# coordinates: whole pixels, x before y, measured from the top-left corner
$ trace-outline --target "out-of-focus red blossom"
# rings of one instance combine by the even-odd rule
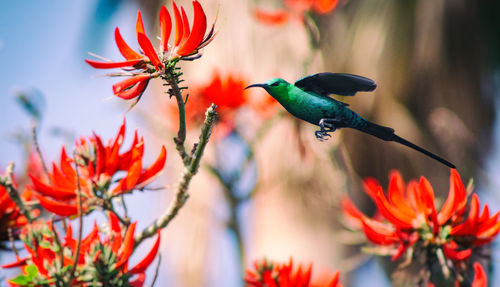
[[[23,231],[21,237],[29,254],[23,258],[18,258],[16,262],[2,265],[1,268],[10,268],[19,267],[23,270],[28,265],[35,265],[42,279],[51,280],[57,271],[56,266],[62,269],[56,262],[61,260],[60,254],[55,252],[57,244],[61,243],[63,250],[63,267],[73,265],[75,252],[79,251],[77,266],[78,274],[83,275],[92,271],[93,266],[102,266],[94,270],[103,270],[108,271],[119,270],[118,277],[124,274],[137,275],[129,282],[134,286],[142,286],[145,279],[145,271],[155,258],[159,248],[160,240],[160,232],[158,231],[156,240],[153,246],[143,259],[138,262],[134,267],[128,268],[129,259],[134,250],[134,235],[136,222],[131,224],[124,231],[116,215],[109,212],[109,230],[104,235],[95,222],[93,228],[88,235],[81,239],[80,249],[77,249],[77,238],[74,238],[71,223],[67,225],[66,234],[63,239],[59,238],[52,224],[48,225],[49,233],[45,230],[48,226],[39,221]],[[79,276],[73,280],[73,284],[91,283],[84,280],[93,280],[93,276]],[[102,255],[110,251],[113,257]],[[43,236],[33,236],[33,234],[40,234]],[[66,272],[70,271],[69,267]]]
[[[17,229],[23,226],[28,223],[27,218],[21,213],[20,209],[10,197],[7,191],[4,186],[0,185],[0,240],[7,239],[7,233],[9,228]],[[21,194],[21,198],[26,201],[30,201],[32,197],[32,193],[28,188]],[[32,216],[39,216],[39,210],[35,209],[32,212]]]
[[[471,287],[487,287],[488,283],[487,276],[481,264],[477,262],[474,262],[473,266],[474,270],[475,271],[473,280],[471,284]],[[434,284],[429,282],[428,287],[435,287],[435,285]],[[460,286],[458,281],[454,281],[456,286]]]
[[[309,11],[312,11],[317,14],[327,14],[336,8],[338,4],[338,0],[283,0],[284,7],[273,11],[265,10],[258,8],[253,11],[254,16],[259,22],[270,25],[281,25],[287,23],[291,18],[302,22],[304,21],[304,14]]]
[[[106,69],[121,68],[125,72],[112,75],[132,76],[113,85],[113,93],[120,98],[127,100],[140,97],[144,91],[150,79],[160,76],[164,71],[165,66],[172,62],[184,59],[191,59],[197,55],[201,49],[210,43],[215,35],[214,30],[215,24],[213,24],[211,30],[206,35],[207,25],[206,16],[203,9],[198,1],[193,1],[194,18],[192,27],[190,27],[188,18],[183,7],[179,9],[174,1],[172,5],[175,21],[175,34],[172,46],[168,45],[172,28],[172,21],[169,13],[165,6],[161,7],[159,17],[161,35],[158,49],[155,49],[150,39],[146,35],[140,10],[138,13],[136,24],[137,39],[143,54],[135,51],[126,43],[122,37],[118,28],[115,29],[115,39],[117,46],[125,61],[117,62],[105,62],[90,60],[85,60],[89,65],[97,69]]]
[[[358,227],[362,228],[367,238],[375,245],[394,246],[394,261],[404,254],[406,250],[418,242],[423,242],[425,246],[442,249],[446,257],[456,261],[464,260],[469,258],[474,247],[492,242],[500,230],[499,211],[490,216],[488,203],[481,213],[478,196],[474,192],[469,202],[466,190],[457,171],[452,168],[450,179],[450,188],[448,197],[438,213],[434,201],[434,192],[429,182],[422,176],[419,181],[412,180],[406,185],[398,171],[391,171],[387,197],[383,192],[382,188],[375,179],[367,178],[364,182],[364,188],[368,195],[374,200],[378,210],[386,221],[370,218],[359,211],[347,197],[341,202],[345,213]]]
[[[254,265],[255,270],[247,270],[246,272],[245,281],[247,286],[262,287],[309,287],[342,287],[341,283],[339,283],[339,271],[335,272],[333,275],[327,277],[319,278],[315,280],[311,280],[312,268],[312,264],[305,268],[300,264],[295,269],[291,258],[288,264],[278,264],[265,260],[255,262]]]
[[[217,107],[220,122],[216,127],[216,133],[220,135],[225,135],[233,129],[234,125],[234,117],[237,110],[248,102],[248,91],[244,89],[247,85],[247,81],[242,76],[235,74],[230,74],[223,76],[217,71],[211,74],[213,75],[210,82],[190,88],[187,92],[189,96],[186,106],[186,121],[190,124],[200,125],[204,119],[204,113],[211,103],[214,103]],[[178,122],[178,112],[174,103],[168,103],[167,113],[170,117],[169,121],[174,128]]]
[[[136,130],[130,149],[120,152],[124,140],[126,127],[124,121],[114,139],[105,144],[97,134],[87,138],[80,138],[76,143],[76,158],[69,157],[63,147],[59,164],[53,163],[52,170],[49,174],[50,182],[35,175],[30,175],[35,193],[34,195],[46,210],[61,216],[70,216],[78,214],[77,201],[78,187],[77,180],[78,176],[82,194],[83,212],[89,212],[92,207],[91,202],[97,198],[109,198],[130,192],[135,189],[141,189],[157,177],[163,169],[166,159],[166,151],[164,146],[155,162],[147,168],[143,168],[142,158],[144,153],[144,138],[139,138]],[[115,185],[116,179],[112,179],[121,171],[126,173]],[[74,167],[75,159],[78,164],[78,175]]]

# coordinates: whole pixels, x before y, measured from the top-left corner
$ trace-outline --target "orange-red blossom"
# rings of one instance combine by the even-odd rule
[[[279,25],[283,24],[287,22],[291,19],[297,19],[302,22],[306,12],[311,11],[318,14],[325,14],[330,12],[336,8],[338,4],[338,0],[283,0],[284,8],[272,11],[260,9],[254,9],[254,17],[259,21],[265,24],[274,25]]]
[[[113,85],[113,93],[120,98],[127,100],[141,96],[145,89],[150,79],[160,76],[164,71],[165,65],[183,59],[191,59],[197,55],[200,49],[204,47],[210,43],[214,36],[214,24],[206,36],[207,25],[206,16],[203,9],[198,1],[193,1],[194,17],[192,28],[190,27],[188,18],[183,7],[179,9],[176,4],[172,1],[175,23],[175,34],[172,47],[168,44],[172,28],[172,22],[169,11],[162,5],[159,16],[161,35],[158,49],[155,49],[151,41],[146,35],[140,10],[138,13],[136,27],[137,39],[142,53],[135,52],[123,39],[118,28],[115,29],[115,39],[117,46],[125,61],[117,62],[105,62],[90,60],[84,60],[91,66],[98,69],[104,69],[121,68],[125,72],[113,75],[132,76]]]
[[[51,280],[58,270],[74,264],[74,254],[79,251],[77,266],[79,275],[84,275],[94,266],[106,266],[105,270],[112,272],[116,270],[120,272],[115,277],[125,274],[129,277],[135,275],[129,283],[133,286],[142,286],[145,280],[145,271],[153,261],[158,252],[160,241],[160,231],[158,231],[156,240],[149,252],[133,268],[128,268],[129,259],[134,250],[134,234],[137,221],[131,224],[124,231],[116,215],[109,212],[109,230],[102,239],[103,233],[95,222],[94,227],[82,240],[78,250],[77,238],[74,238],[71,223],[67,225],[65,238],[56,240],[56,232],[52,224],[48,227],[50,232],[44,231],[45,225],[41,223],[37,223],[28,228],[23,230],[21,237],[25,243],[25,248],[29,254],[25,257],[19,258],[13,263],[3,265],[2,268],[22,267],[23,272],[28,265],[33,265],[37,267],[39,279]],[[85,278],[92,281],[96,273],[91,276],[80,276],[74,280],[72,284],[85,283]],[[56,245],[60,243],[63,249],[63,253],[58,253]],[[41,237],[33,236],[34,233],[42,233]],[[62,266],[56,262],[61,260],[62,254]],[[114,256],[109,256],[110,252]]]
[[[406,185],[398,171],[391,171],[387,196],[375,179],[367,178],[364,182],[364,188],[367,193],[374,201],[378,210],[385,220],[383,221],[369,217],[360,212],[347,197],[342,203],[345,212],[364,232],[367,238],[375,245],[394,246],[393,260],[397,259],[418,242],[423,242],[425,246],[432,248],[441,248],[445,256],[455,261],[461,261],[469,258],[474,247],[492,242],[500,230],[499,212],[491,215],[487,203],[481,212],[478,196],[473,192],[469,200],[463,183],[457,171],[452,168],[450,179],[450,187],[447,199],[438,213],[435,203],[433,189],[429,182],[422,176],[419,181],[412,180]]]
[[[342,287],[342,285],[339,281],[339,273],[338,271],[331,275],[321,277],[314,280],[311,279],[312,271],[312,264],[305,267],[300,264],[295,269],[291,257],[288,264],[275,263],[265,260],[255,262],[254,265],[255,270],[247,270],[245,278],[246,286],[251,287],[333,287]]]
[[[7,229],[10,228],[16,229],[21,227],[28,223],[27,218],[22,214],[20,209],[10,197],[7,191],[4,186],[0,185],[0,240],[7,239]],[[21,198],[26,201],[31,200],[32,196],[31,190],[27,189],[21,194]],[[40,212],[37,210],[33,210],[31,214],[37,216]]]
[[[34,175],[30,175],[35,193],[34,195],[45,209],[60,216],[70,216],[78,214],[77,199],[78,190],[82,192],[83,211],[88,213],[91,204],[96,198],[109,199],[118,195],[130,192],[135,189],[140,189],[152,181],[163,169],[166,159],[166,151],[163,147],[155,162],[147,168],[143,167],[144,142],[143,138],[139,138],[136,131],[130,148],[125,151],[120,151],[124,141],[125,133],[125,120],[114,139],[104,144],[99,136],[95,134],[87,139],[81,138],[76,144],[76,157],[70,158],[63,147],[59,164],[52,163],[52,170],[49,174],[50,182]],[[126,173],[117,181],[116,176],[121,171]],[[78,167],[78,175],[74,165],[76,160]],[[79,177],[79,185],[76,181]]]

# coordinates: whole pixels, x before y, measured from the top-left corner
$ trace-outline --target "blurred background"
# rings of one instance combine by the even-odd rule
[[[360,115],[379,124],[394,128],[399,135],[448,159],[457,166],[464,182],[474,177],[475,188],[494,210],[499,209],[500,127],[496,119],[500,82],[500,22],[497,15],[499,1],[341,0],[331,11],[301,10],[293,5],[302,1],[257,1],[201,0],[209,25],[217,18],[215,40],[203,50],[202,59],[181,64],[190,95],[186,109],[194,111],[204,111],[202,96],[209,97],[221,106],[221,119],[208,148],[201,171],[192,181],[189,200],[178,216],[163,232],[162,259],[157,286],[242,286],[243,270],[264,257],[276,261],[313,262],[316,274],[339,270],[346,286],[390,286],[379,261],[359,252],[359,238],[344,231],[338,202],[342,194],[349,194],[365,212],[373,211],[373,205],[360,187],[365,176],[377,178],[385,188],[389,170],[399,169],[406,180],[426,176],[440,198],[448,194],[449,169],[413,150],[350,130],[337,131],[329,141],[320,142],[314,138],[314,126],[294,120],[261,91],[244,92],[240,87],[279,76],[291,82],[305,75],[326,71],[358,74],[375,80],[379,86],[375,92],[344,99]],[[14,160],[21,174],[25,157],[24,143],[30,138],[31,120],[19,103],[20,95],[30,98],[42,111],[39,133],[41,149],[48,163],[58,158],[62,144],[70,148],[76,136],[85,136],[94,131],[106,139],[113,136],[126,115],[128,136],[136,129],[145,137],[147,155],[152,162],[164,143],[169,153],[166,170],[155,186],[165,186],[165,190],[135,194],[128,199],[131,218],[139,219],[139,228],[147,225],[163,211],[172,199],[173,187],[180,177],[182,164],[173,144],[176,114],[159,80],[153,80],[139,104],[127,113],[127,104],[112,95],[111,86],[116,80],[104,76],[84,63],[89,51],[114,60],[121,59],[112,36],[117,25],[132,48],[138,48],[135,38],[136,10],[141,9],[149,38],[159,35],[158,12],[162,4],[171,7],[170,1],[143,0],[29,1],[4,2],[0,11],[0,60],[4,68],[0,80],[0,104],[3,108],[0,118],[0,163],[2,168]],[[189,117],[189,144],[194,143],[199,135],[199,118]],[[494,252],[492,286],[499,285],[498,252]],[[192,20],[191,1],[178,1],[186,10]],[[0,252],[0,262],[10,259]]]

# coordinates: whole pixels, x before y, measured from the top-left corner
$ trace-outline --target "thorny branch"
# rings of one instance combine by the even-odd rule
[[[188,158],[188,164],[184,169],[182,177],[175,193],[175,199],[169,206],[163,215],[154,222],[135,237],[135,246],[136,246],[145,239],[154,235],[158,229],[166,227],[173,218],[177,215],[178,211],[182,208],[189,196],[187,192],[192,177],[198,172],[201,158],[210,137],[212,128],[214,124],[217,113],[215,110],[216,106],[213,103],[207,110],[205,114],[205,120],[201,130],[200,138],[194,153],[193,156]]]
[[[179,78],[182,74],[180,72],[176,72],[175,65],[171,66],[167,66],[165,73],[162,77],[170,87],[169,92],[170,97],[174,96],[177,102],[179,114],[179,129],[177,135],[174,139],[175,145],[176,143],[176,148],[180,155],[182,159],[185,166],[189,165],[190,158],[186,151],[184,143],[186,138],[186,130],[185,107],[185,102],[182,95],[182,88],[179,87]]]

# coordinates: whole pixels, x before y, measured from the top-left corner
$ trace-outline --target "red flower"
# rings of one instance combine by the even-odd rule
[[[129,269],[127,265],[130,257],[134,250],[134,235],[136,222],[129,225],[127,229],[123,230],[117,217],[113,213],[109,213],[109,222],[110,230],[104,235],[96,223],[89,234],[83,238],[80,245],[77,266],[79,277],[72,283],[91,283],[94,278],[110,278],[100,274],[94,274],[110,272],[116,280],[127,280],[132,275],[136,275],[137,279],[131,280],[134,286],[141,286],[145,278],[145,271],[153,261],[158,252],[160,241],[160,232],[158,231],[156,240],[153,246],[143,259],[138,262],[135,266]],[[64,268],[74,264],[73,260],[75,252],[77,252],[77,239],[73,237],[72,226],[68,223],[64,240],[56,239],[57,235],[53,225],[47,226],[42,223],[36,223],[29,231],[24,229],[22,237],[28,254],[25,258],[20,258],[15,262],[1,266],[4,268],[24,267],[32,265],[36,267],[42,279],[50,280],[59,272],[70,272],[70,268]],[[63,250],[61,254],[57,253],[58,247],[59,241]],[[59,266],[61,255],[63,254],[63,266]],[[86,274],[93,276],[84,276]]]
[[[272,11],[257,9],[254,10],[254,17],[259,21],[265,24],[274,25],[279,25],[284,24],[291,19],[296,19],[302,22],[304,17],[305,12],[312,11],[318,14],[325,14],[330,12],[335,9],[338,3],[338,0],[283,0],[284,8],[278,10]]]
[[[78,190],[77,173],[74,167],[74,162],[78,162],[79,182],[84,204],[84,212],[89,212],[92,207],[87,205],[94,199],[101,198],[110,199],[118,195],[130,192],[135,189],[141,189],[155,178],[163,169],[166,158],[166,151],[163,146],[157,159],[150,167],[143,169],[142,159],[144,151],[144,140],[139,138],[136,131],[130,150],[119,152],[124,141],[125,131],[125,120],[115,138],[104,145],[100,137],[95,135],[87,139],[81,138],[76,144],[76,158],[70,158],[63,147],[59,167],[53,162],[49,183],[34,175],[30,175],[33,185],[33,189],[38,193],[34,195],[43,207],[53,213],[63,216],[69,216],[77,214],[77,194]],[[114,175],[123,170],[126,174],[115,184]]]
[[[234,126],[234,120],[235,112],[248,101],[247,90],[243,89],[247,86],[247,81],[241,76],[234,74],[230,74],[223,76],[216,71],[209,82],[188,90],[189,98],[186,105],[186,119],[188,123],[201,124],[204,119],[203,115],[210,104],[214,103],[217,107],[220,123],[216,127],[218,133],[226,134],[232,130]],[[173,123],[171,127],[175,127],[174,125],[178,119],[177,114],[176,104],[169,102],[167,112],[171,118],[169,122]]]
[[[481,213],[478,196],[473,193],[469,202],[467,198],[467,193],[458,172],[452,168],[450,179],[450,190],[447,198],[438,213],[434,201],[434,193],[429,182],[422,176],[419,181],[410,181],[406,186],[399,172],[395,171],[391,172],[387,196],[383,192],[382,188],[375,179],[367,178],[364,183],[365,191],[374,200],[378,210],[385,220],[383,221],[368,217],[359,211],[348,198],[343,199],[342,204],[345,214],[354,222],[356,227],[363,229],[368,240],[377,245],[392,247],[393,260],[398,259],[416,244],[431,250],[441,250],[445,256],[455,262],[466,260],[471,256],[474,247],[491,242],[500,231],[499,211],[491,216],[487,203]]]
[[[27,218],[22,214],[20,209],[10,197],[7,191],[4,186],[0,185],[0,240],[4,240],[8,239],[7,233],[9,228],[16,229],[21,227],[28,223]],[[21,195],[21,198],[26,201],[31,200],[32,195],[30,190],[26,189]],[[38,216],[39,212],[38,210],[32,210],[32,216]]]
[[[327,278],[326,277],[321,280],[317,280],[311,284],[312,263],[305,269],[301,264],[295,269],[291,258],[288,264],[277,264],[264,260],[260,262],[255,262],[254,265],[255,271],[251,270],[246,271],[245,281],[247,286],[262,287],[304,287],[313,286],[322,287],[320,286],[329,287],[339,287],[343,286],[339,282],[339,273],[338,271]]]
[[[171,50],[168,44],[172,27],[172,23],[170,15],[165,6],[162,6],[159,14],[159,18],[161,34],[158,50],[154,48],[151,41],[146,35],[140,11],[138,11],[136,26],[137,40],[144,54],[136,53],[123,39],[118,28],[115,31],[115,39],[117,46],[125,61],[117,62],[103,62],[91,60],[84,60],[91,66],[98,69],[104,69],[121,68],[126,72],[114,75],[132,76],[114,85],[113,86],[113,93],[119,97],[128,100],[141,96],[145,89],[150,79],[161,75],[165,66],[171,63],[175,64],[178,60],[187,59],[193,59],[199,52],[199,50],[207,45],[213,40],[215,23],[205,37],[207,27],[206,16],[203,9],[198,1],[193,1],[194,16],[193,25],[190,29],[188,18],[183,8],[179,9],[173,1],[173,9],[175,20],[175,37]]]

